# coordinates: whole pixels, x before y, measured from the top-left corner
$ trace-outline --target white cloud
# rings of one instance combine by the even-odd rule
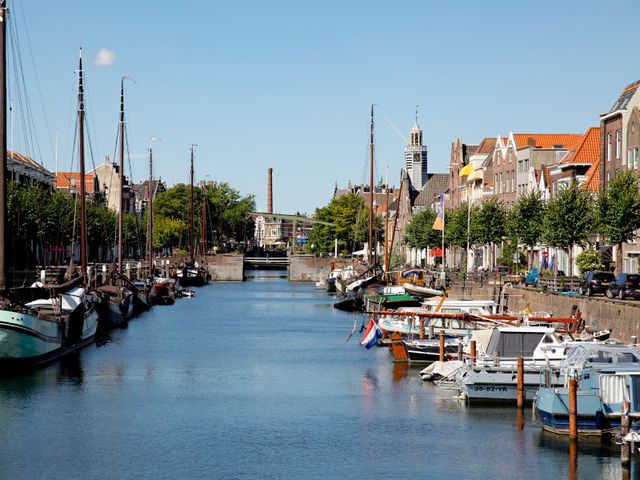
[[[111,50],[103,48],[98,52],[94,61],[95,65],[100,66],[111,66],[114,62],[116,58],[116,53]]]

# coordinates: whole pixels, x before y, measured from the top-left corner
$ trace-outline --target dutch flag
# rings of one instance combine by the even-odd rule
[[[366,329],[360,342],[360,344],[364,346],[368,349],[372,348],[376,343],[378,339],[381,335],[381,331],[375,322],[371,319]]]

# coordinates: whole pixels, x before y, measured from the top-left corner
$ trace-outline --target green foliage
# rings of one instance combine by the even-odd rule
[[[154,248],[169,248],[178,246],[187,229],[186,223],[179,219],[164,217],[154,218],[154,231],[153,240]]]
[[[595,222],[593,203],[590,193],[573,183],[568,187],[560,188],[555,197],[548,202],[543,223],[543,238],[548,245],[560,248],[566,251],[572,249],[574,245],[584,244],[593,229]]]
[[[494,197],[484,202],[476,214],[477,222],[477,240],[482,244],[492,244],[500,242],[506,234],[506,210],[502,202]]]
[[[316,210],[316,216],[318,220],[333,223],[334,225],[325,225],[315,224],[309,234],[309,243],[313,243],[318,252],[334,252],[334,239],[338,238],[338,247],[340,251],[351,252],[363,248],[364,243],[368,241],[369,215],[368,209],[365,205],[363,199],[353,194],[348,194],[334,199],[326,206]],[[382,220],[377,215],[374,219],[374,236],[383,242],[383,229]]]
[[[432,228],[436,218],[436,212],[430,208],[425,208],[413,215],[405,230],[405,243],[412,248],[423,249],[441,246],[441,231]]]
[[[638,186],[638,177],[634,171],[625,171],[611,179],[606,190],[598,198],[597,207],[598,225],[600,233],[606,236],[611,244],[620,244],[634,239],[634,233],[640,226],[640,192]]]
[[[532,249],[541,240],[543,233],[543,221],[545,214],[545,204],[542,199],[540,192],[535,191],[521,195],[516,202],[513,208],[509,213],[507,217],[507,231],[511,237],[517,241],[517,243],[526,245]]]
[[[600,256],[597,251],[591,250],[583,250],[576,258],[576,263],[579,269],[580,275],[584,275],[587,271],[592,270],[599,270],[603,269],[602,262]]]
[[[211,241],[216,243],[221,251],[227,241],[232,240],[241,244],[253,231],[253,222],[250,215],[255,209],[255,201],[253,196],[243,196],[228,184],[224,182],[215,182],[203,188],[198,187],[194,188],[194,228],[196,236],[201,235],[199,226],[202,218],[203,198],[205,202],[207,224],[206,232],[208,245]],[[162,240],[153,239],[164,247],[172,247],[187,243],[189,219],[190,191],[189,185],[179,184],[156,196],[154,203],[154,225],[161,219],[177,220],[183,223],[168,222],[164,224],[169,230],[162,233]],[[181,237],[175,238],[179,232]]]

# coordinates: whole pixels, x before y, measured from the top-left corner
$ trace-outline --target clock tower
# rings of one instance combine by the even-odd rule
[[[419,126],[416,113],[416,121],[410,132],[410,137],[409,144],[404,148],[405,156],[405,168],[409,176],[412,186],[417,190],[421,190],[428,178],[427,171],[427,148],[423,143],[423,133]]]

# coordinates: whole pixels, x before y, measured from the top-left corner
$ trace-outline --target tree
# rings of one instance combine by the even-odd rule
[[[421,249],[439,247],[441,244],[441,231],[432,229],[436,216],[436,212],[430,208],[425,208],[413,215],[405,230],[405,243],[412,248]]]
[[[544,201],[542,200],[540,192],[534,191],[520,196],[512,209],[507,216],[507,231],[517,244],[525,244],[529,249],[527,256],[527,266],[529,270],[533,262],[533,249],[541,240],[543,233],[543,221],[546,207]]]
[[[636,236],[635,232],[640,226],[640,192],[638,186],[638,177],[635,172],[625,171],[611,179],[606,189],[598,199],[597,206],[598,228],[601,233],[606,236],[611,244],[617,244],[615,266],[615,274],[622,273],[622,244],[631,240]]]
[[[595,220],[593,204],[593,200],[590,193],[573,182],[570,186],[560,188],[555,197],[548,202],[543,223],[543,238],[549,245],[560,248],[568,253],[569,259],[569,276],[573,275],[573,247],[584,243],[593,229]]]
[[[363,244],[368,241],[369,212],[362,198],[354,194],[349,194],[335,198],[326,206],[316,210],[316,218],[334,225],[327,225],[315,224],[309,235],[309,242],[314,244],[316,249],[321,252],[332,252],[334,248],[334,239],[338,240],[339,251],[350,252],[363,248]],[[382,241],[382,221],[377,215],[374,219],[374,237]]]
[[[602,263],[600,256],[597,251],[591,250],[585,250],[576,256],[576,263],[578,267],[580,275],[582,275],[591,270],[600,270],[603,268]]]
[[[484,245],[489,245],[493,246],[502,241],[506,234],[506,210],[502,202],[496,198],[493,197],[483,203],[476,215],[478,223],[477,230],[477,239]],[[492,265],[495,266],[495,253],[492,247]]]

